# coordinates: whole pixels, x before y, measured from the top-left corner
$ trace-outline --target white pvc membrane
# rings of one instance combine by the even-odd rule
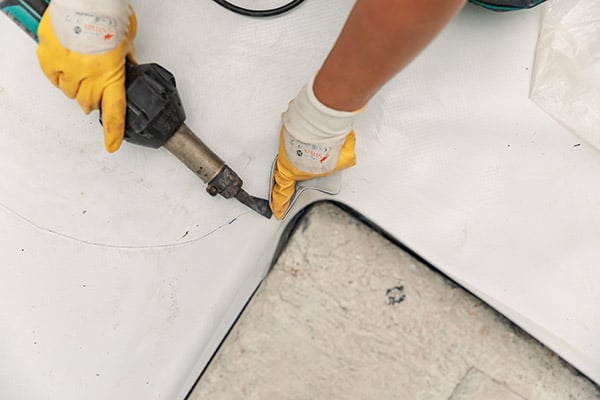
[[[85,117],[75,104],[49,85],[38,68],[34,43],[7,18],[1,17],[0,34],[4,39],[0,62],[0,243],[2,254],[0,289],[0,397],[8,399],[126,398],[183,399],[267,269],[285,223],[264,219],[235,201],[208,197],[204,184],[164,149],[154,150],[126,144],[114,155],[105,154],[97,114]],[[354,208],[535,336],[594,380],[600,382],[600,159],[600,155],[527,99],[539,25],[540,9],[503,15],[468,6],[414,63],[375,97],[356,123],[358,167],[344,172],[341,193],[333,198]],[[160,63],[175,74],[191,128],[245,180],[245,188],[252,194],[267,197],[271,162],[276,154],[280,113],[321,64],[350,10],[352,1],[308,2],[284,17],[262,20],[243,18],[207,1],[187,0],[174,3],[133,1],[139,17],[138,61]],[[311,202],[331,196],[305,190],[292,212]]]

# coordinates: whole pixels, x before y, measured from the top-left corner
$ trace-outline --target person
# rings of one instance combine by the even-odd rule
[[[354,150],[355,136],[352,128],[354,117],[361,111],[380,88],[415,58],[464,5],[465,0],[357,0],[336,42],[317,74],[299,93],[282,116],[279,151],[274,173],[274,181],[271,196],[271,208],[277,219],[284,216],[294,195],[296,182],[323,176],[355,165],[356,159]]]
[[[387,82],[413,60],[435,37],[465,4],[466,0],[356,0],[354,5],[336,42],[319,70],[300,91],[283,114],[270,204],[274,215],[280,219],[284,216],[294,195],[297,182],[327,175],[354,166],[356,162],[353,123],[355,117]],[[68,96],[77,100],[85,113],[98,109],[102,109],[105,146],[108,152],[117,151],[123,141],[126,109],[124,60],[128,58],[134,62],[134,42],[137,26],[135,13],[126,0],[52,0],[41,20],[38,30],[39,44],[37,53],[41,68],[50,81]],[[529,2],[529,7],[544,0],[495,0],[497,4],[515,2]]]

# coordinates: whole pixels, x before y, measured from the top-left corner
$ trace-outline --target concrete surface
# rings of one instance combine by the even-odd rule
[[[188,399],[434,399],[467,400],[600,399],[600,389],[545,347],[479,300],[333,204],[323,203],[312,208],[300,222],[278,261],[251,301],[198,382]]]

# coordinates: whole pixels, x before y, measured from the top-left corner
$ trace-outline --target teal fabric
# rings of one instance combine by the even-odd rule
[[[39,23],[39,19],[33,16],[32,14],[22,7],[18,6],[8,6],[2,10],[10,17],[16,21],[37,41],[37,31]]]
[[[481,0],[469,0],[469,2],[495,11],[512,11],[535,7],[536,6],[542,3],[547,0],[487,0],[489,1]]]

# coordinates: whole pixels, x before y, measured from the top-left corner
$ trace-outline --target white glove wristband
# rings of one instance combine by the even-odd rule
[[[358,112],[353,112],[339,111],[328,107],[320,102],[316,97],[313,90],[314,78],[304,87],[290,105],[287,111],[283,114],[282,118],[284,125],[290,134],[299,140],[308,143],[320,144],[330,142],[335,142],[349,133],[352,128],[354,117]]]
[[[288,109],[282,116],[284,129],[283,136],[285,150],[289,160],[299,170],[313,174],[322,174],[332,171],[336,166],[345,137],[352,129],[354,117],[360,110],[356,112],[350,112],[334,110],[321,103],[316,97],[313,90],[314,77],[300,92],[290,104]]]
[[[52,0],[49,11],[52,23],[56,36],[63,46],[73,51],[86,54],[96,54],[110,51],[118,47],[126,35],[129,25],[130,9],[127,0]]]

